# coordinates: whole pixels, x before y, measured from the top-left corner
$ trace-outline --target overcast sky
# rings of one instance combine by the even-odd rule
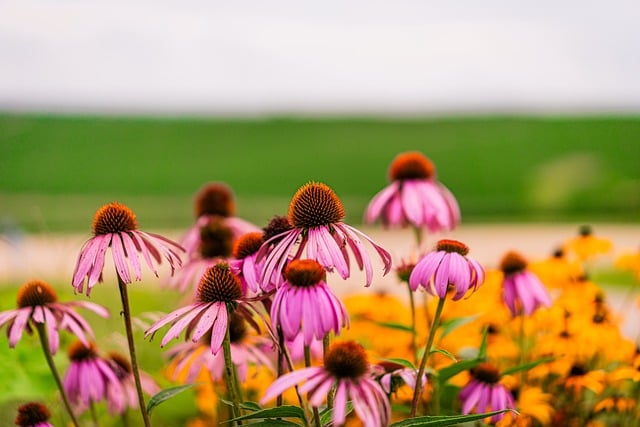
[[[289,1],[138,1],[0,0],[0,109],[54,110],[106,112],[250,114],[317,113],[400,113],[594,111],[599,112],[640,111],[640,0],[540,0],[536,1],[492,0],[398,1],[357,0]]]

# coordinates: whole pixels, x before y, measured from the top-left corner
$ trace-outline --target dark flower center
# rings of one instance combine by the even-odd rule
[[[450,253],[454,252],[459,254],[465,257],[469,252],[469,247],[463,243],[455,240],[443,239],[438,241],[436,249],[439,251],[444,251]]]
[[[15,420],[15,425],[22,427],[31,427],[47,421],[51,416],[50,412],[46,406],[38,402],[31,402],[19,406],[17,416]]]
[[[324,358],[324,369],[337,378],[346,378],[357,379],[363,376],[367,371],[369,365],[367,356],[364,348],[359,344],[352,341],[335,343],[328,351]]]
[[[558,259],[562,259],[564,256],[564,251],[562,248],[558,248],[556,249],[555,249],[552,255],[552,257]]]
[[[89,347],[85,346],[81,341],[76,341],[71,344],[68,350],[68,356],[70,360],[75,361],[80,361],[93,359],[97,357],[97,351],[96,347],[94,343],[90,343]]]
[[[500,268],[505,275],[509,275],[520,272],[525,270],[527,266],[527,261],[518,253],[514,251],[511,251],[506,254],[503,257],[500,264]]]
[[[292,199],[289,208],[289,220],[296,228],[307,228],[338,223],[345,217],[345,213],[342,203],[333,190],[323,183],[310,182],[301,187],[295,194]]]
[[[402,262],[396,269],[396,274],[398,278],[401,282],[408,283],[410,278],[410,276],[416,265],[415,262]]]
[[[230,217],[235,215],[235,202],[233,193],[229,187],[223,183],[209,183],[202,187],[197,194],[195,200],[195,214],[197,218],[203,215],[215,215],[225,217]]]
[[[238,240],[234,246],[232,255],[236,259],[243,259],[258,252],[263,243],[263,233],[259,232],[250,232],[241,236]]]
[[[582,376],[586,375],[587,371],[583,365],[579,364],[573,364],[571,368],[568,375],[569,377],[578,376]]]
[[[128,358],[120,353],[114,352],[110,352],[107,357],[112,361],[116,368],[116,372],[120,378],[132,373],[132,366]]]
[[[300,260],[298,259],[290,262],[285,269],[284,275],[287,281],[292,285],[298,287],[304,287],[313,286],[324,280],[326,276],[326,271],[317,261],[309,259]]]
[[[102,206],[96,213],[93,220],[93,232],[96,236],[101,235],[131,231],[136,230],[138,227],[136,217],[132,210],[126,206],[116,202],[115,202]]]
[[[471,370],[471,375],[477,380],[486,384],[495,384],[499,382],[501,376],[497,368],[489,363],[481,363]]]
[[[419,152],[405,152],[397,155],[390,165],[388,173],[390,181],[414,179],[428,179],[435,175],[435,169],[433,163],[425,156]]]
[[[200,230],[200,237],[199,252],[203,258],[227,257],[231,256],[233,248],[233,233],[231,229],[224,224],[223,220],[219,217],[214,217],[205,224]]]
[[[272,218],[267,226],[263,228],[263,240],[266,241],[273,237],[293,229],[293,226],[289,220],[288,216],[276,216]]]
[[[198,288],[198,296],[197,298],[199,302],[232,302],[238,299],[242,296],[242,292],[241,283],[238,277],[232,273],[227,263],[221,262],[206,270],[199,283]]]
[[[593,233],[591,226],[587,225],[582,225],[579,229],[579,235],[583,237],[591,236]]]
[[[51,286],[45,282],[40,280],[33,280],[23,285],[19,290],[17,296],[17,305],[19,308],[32,307],[53,303],[57,301],[57,294]]]
[[[247,335],[247,325],[245,320],[238,314],[234,312],[230,316],[229,325],[230,341],[233,343],[237,343],[241,342]]]

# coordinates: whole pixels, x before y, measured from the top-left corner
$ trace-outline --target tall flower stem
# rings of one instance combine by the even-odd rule
[[[140,377],[135,348],[131,316],[127,287],[119,274],[117,274],[120,294],[123,310],[122,314],[124,318],[124,321],[127,338],[131,364],[138,397],[138,402],[145,427],[150,427],[151,425],[149,415],[146,409],[146,404],[144,398]]]
[[[413,362],[417,364],[417,357],[418,359],[417,351],[416,334],[417,336],[416,323],[416,313],[414,293],[411,288],[407,281],[407,287],[409,295],[410,310],[411,322],[411,347],[413,358]]]
[[[417,375],[411,409],[410,417],[415,417],[419,400],[422,393],[423,386],[422,381],[427,361],[429,357],[443,308],[445,302],[445,298],[439,298],[438,304],[434,316],[425,348],[421,361]]]
[[[48,335],[47,334],[44,323],[40,323],[34,322],[36,326],[45,358],[53,376],[62,398],[65,407],[75,427],[80,427],[74,414],[65,391],[59,374],[50,351]]]
[[[311,367],[311,356],[310,349],[308,345],[304,345],[304,351],[305,367]],[[312,409],[314,420],[316,427],[322,427],[322,426],[319,414],[318,407],[314,406],[313,405]]]
[[[331,341],[331,338],[330,333],[328,333],[324,335],[323,340],[323,357],[326,355],[329,349]],[[327,396],[327,406],[329,410],[333,409],[334,403],[334,396],[335,390],[333,387],[329,392]]]
[[[284,336],[281,328],[278,324],[277,331],[278,340],[277,357],[277,378],[281,377],[284,373],[285,344]],[[282,394],[279,394],[276,399],[276,406],[278,407],[282,406],[283,402],[283,398]]]
[[[230,334],[228,326],[222,344],[225,367],[225,373],[227,384],[227,388],[231,402],[233,403],[232,410],[233,418],[236,418],[240,416],[240,392],[238,389],[238,381],[237,383],[235,368],[231,357]]]

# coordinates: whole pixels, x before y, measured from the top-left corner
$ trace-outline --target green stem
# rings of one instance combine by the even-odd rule
[[[434,315],[429,334],[416,379],[410,417],[415,417],[419,400],[422,393],[423,386],[422,381],[422,377],[424,374],[426,363],[429,357],[436,332],[439,322],[443,307],[445,302],[445,298],[440,298]]]
[[[222,343],[225,366],[225,375],[227,384],[227,388],[231,402],[233,403],[232,408],[232,413],[234,419],[240,416],[240,409],[239,392],[236,387],[238,383],[235,377],[235,368],[234,368],[231,356],[230,335],[229,327],[228,326]]]
[[[117,273],[120,294],[123,310],[122,315],[123,315],[129,350],[131,364],[137,393],[140,412],[144,422],[145,427],[150,427],[151,425],[149,415],[147,411],[142,388],[136,354],[131,315],[127,289],[127,286]]]
[[[419,249],[423,240],[423,232],[422,228],[414,226],[413,228],[414,234],[416,238],[416,243],[419,251]]]
[[[90,399],[90,411],[93,423],[95,427],[99,427],[99,424],[95,407],[95,405],[92,399]]]
[[[277,361],[277,378],[280,378],[284,373],[285,342],[281,327],[278,324],[277,330],[278,338]],[[283,395],[279,394],[276,399],[276,407],[282,406],[283,402]]]
[[[417,364],[417,357],[418,359],[417,351],[416,334],[417,336],[416,323],[416,313],[414,293],[411,288],[408,282],[407,286],[409,294],[410,311],[411,321],[411,330],[412,334],[411,339],[411,347],[413,358],[413,362]]]
[[[44,323],[40,323],[34,322],[38,333],[45,358],[53,376],[62,398],[65,407],[75,427],[80,427],[74,414],[63,386],[60,376],[56,367],[51,353],[50,352],[48,335],[47,334]]]
[[[327,333],[323,338],[323,358],[325,357],[329,350],[331,339],[330,333]],[[327,408],[332,411],[334,404],[334,396],[335,388],[332,388],[329,392],[327,396]]]
[[[307,368],[311,366],[311,355],[309,347],[310,346],[304,345],[304,351],[305,367],[308,367]],[[316,423],[316,427],[322,427],[320,418],[319,413],[318,407],[312,405],[312,409],[315,425]]]

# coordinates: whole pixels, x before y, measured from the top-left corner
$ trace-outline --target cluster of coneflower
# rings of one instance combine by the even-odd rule
[[[530,264],[519,252],[507,252],[496,271],[488,271],[470,256],[468,246],[454,239],[442,239],[418,257],[402,259],[395,269],[409,296],[409,307],[390,296],[370,296],[366,308],[340,299],[327,282],[350,278],[354,266],[364,273],[365,287],[372,285],[377,268],[383,276],[392,270],[392,255],[361,231],[343,222],[346,213],[340,199],[328,185],[309,181],[294,194],[287,215],[276,216],[262,229],[235,216],[235,201],[231,189],[223,183],[206,184],[195,196],[195,223],[179,243],[138,229],[137,219],[129,208],[116,202],[101,207],[94,217],[92,238],[82,247],[71,282],[76,291],[88,295],[103,278],[107,252],[111,252],[121,300],[129,354],[101,353],[88,322],[74,311],[78,306],[108,317],[106,309],[90,302],[59,302],[52,287],[40,279],[27,283],[18,291],[18,309],[0,313],[0,327],[6,325],[11,348],[17,344],[24,331],[36,331],[71,422],[78,427],[78,417],[104,400],[113,415],[137,408],[146,427],[151,424],[145,393],[157,404],[174,394],[160,390],[155,381],[138,366],[127,286],[149,269],[157,275],[164,260],[172,271],[161,283],[184,293],[186,302],[147,327],[145,339],[168,326],[159,345],[168,347],[169,375],[172,380],[195,383],[204,375],[217,394],[202,406],[218,402],[209,421],[287,425],[342,425],[358,418],[365,426],[450,425],[476,420],[509,425],[549,424],[560,417],[569,423],[584,416],[584,411],[568,409],[583,398],[575,393],[589,387],[577,379],[595,372],[592,363],[613,360],[626,367],[635,347],[621,347],[627,341],[612,331],[605,332],[620,352],[619,357],[604,356],[605,346],[592,346],[590,351],[578,351],[580,325],[573,324],[582,310],[574,305],[592,290],[582,264],[571,264],[563,251],[544,264]],[[417,238],[412,250],[424,248],[423,233],[451,232],[460,222],[460,208],[450,191],[436,179],[434,165],[420,152],[398,154],[389,168],[390,184],[373,198],[365,213],[365,222],[391,228],[412,227]],[[47,409],[34,402],[21,408],[15,423],[21,426],[49,426]],[[70,363],[64,377],[60,376],[52,357],[58,350],[61,329],[79,338],[68,350]],[[603,243],[586,230],[580,240],[566,247],[585,259],[603,249]],[[591,320],[598,325],[612,325],[612,313],[601,298]],[[567,410],[554,408],[548,397],[552,387],[566,387]],[[638,389],[636,374],[634,388],[611,397],[633,399]],[[527,406],[532,395],[538,396],[539,406]],[[400,307],[384,318],[386,306]],[[557,308],[562,307],[562,318],[555,319]],[[424,295],[424,304],[418,308],[418,296]],[[591,417],[585,421],[596,420],[595,403]],[[185,342],[173,344],[182,335]]]

